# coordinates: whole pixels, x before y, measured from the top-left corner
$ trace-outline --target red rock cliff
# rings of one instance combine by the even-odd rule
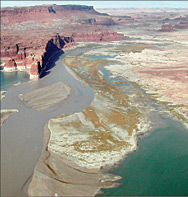
[[[123,39],[122,35],[112,31],[108,26],[116,24],[111,16],[106,14],[102,14],[94,10],[92,6],[70,5],[42,5],[44,6],[39,6],[16,8],[6,8],[1,10],[1,63],[5,64],[4,69],[7,70],[16,70],[14,69],[23,70],[27,70],[33,76],[38,76],[39,74],[40,66],[44,67],[51,55],[60,49],[72,46],[77,42],[101,42],[106,41],[121,40]],[[56,34],[57,31],[61,34]],[[49,36],[54,34],[56,36]]]
[[[33,44],[35,45],[34,46],[30,45],[29,46],[27,42],[22,42],[15,45],[9,45],[8,47],[4,47],[2,55],[2,60],[5,59],[9,58],[9,60],[5,63],[4,68],[5,71],[20,70],[27,70],[30,74],[31,78],[34,78],[39,76],[40,72],[40,67],[44,67],[49,58],[56,52],[65,48],[75,45],[73,38],[69,37],[60,36],[59,34],[55,34],[57,35],[51,37],[51,39],[47,38],[47,37],[42,39],[43,43],[42,44],[40,40],[38,40],[38,45]],[[21,46],[25,45],[25,47]]]

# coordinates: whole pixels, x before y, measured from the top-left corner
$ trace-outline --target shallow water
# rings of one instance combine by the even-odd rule
[[[50,74],[36,82],[23,86],[19,86],[13,87],[7,92],[6,99],[2,106],[6,108],[18,108],[20,112],[12,116],[2,127],[1,142],[2,163],[1,167],[2,173],[2,177],[3,194],[15,195],[21,188],[23,184],[32,173],[35,165],[39,157],[42,146],[43,132],[43,128],[49,119],[59,114],[76,112],[80,111],[89,105],[93,99],[93,90],[73,78],[66,70],[62,63],[63,55],[56,64],[62,68],[54,67]],[[156,112],[158,119],[158,128],[153,131],[146,137],[139,140],[138,144],[139,148],[136,152],[132,153],[122,162],[120,166],[111,172],[123,177],[121,181],[122,185],[117,188],[102,190],[105,192],[102,196],[136,196],[141,195],[146,196],[153,195],[157,196],[162,195],[188,195],[188,146],[188,131],[184,129],[180,123],[164,116],[162,116]],[[55,83],[60,80],[75,88],[75,98],[66,106],[53,112],[48,110],[39,113],[18,105],[16,97],[19,93],[23,93]],[[131,91],[140,91],[130,83],[126,82],[126,84],[117,86],[125,86],[129,88],[124,92],[131,95]],[[106,80],[113,84],[113,79],[110,78],[110,73],[103,67],[100,68],[104,75]],[[23,121],[27,126],[22,125]],[[110,57],[101,57],[105,59]],[[118,78],[114,80],[122,80]],[[150,104],[156,104],[152,102]]]
[[[23,71],[14,71],[12,72],[0,72],[1,84],[1,91],[7,91],[9,87],[13,86],[15,84],[21,83],[29,81],[29,74],[27,72]],[[2,71],[2,68],[1,69]]]
[[[38,80],[34,80],[17,86],[10,87],[6,93],[2,101],[1,106],[2,109],[18,109],[19,112],[9,117],[4,123],[1,128],[1,196],[19,196],[26,195],[27,190],[28,182],[31,178],[34,168],[39,158],[42,149],[44,126],[53,117],[66,113],[80,112],[90,104],[94,97],[94,93],[92,89],[74,78],[66,69],[63,63],[64,54],[53,60],[52,64],[56,64],[45,77]],[[26,93],[36,89],[48,86],[60,81],[64,82],[71,87],[73,87],[74,93],[74,97],[65,105],[59,105],[58,108],[53,106],[48,109],[39,112],[25,107],[17,102],[18,95]]]

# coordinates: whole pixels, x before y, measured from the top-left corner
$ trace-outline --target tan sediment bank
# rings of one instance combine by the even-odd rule
[[[16,109],[13,109],[9,110],[2,110],[0,111],[1,121],[1,127],[5,120],[6,121],[9,117],[9,116],[19,111]]]
[[[113,187],[119,184],[112,182],[120,179],[119,176],[112,175],[108,173],[103,173],[100,171],[95,169],[95,170],[84,168],[79,166],[72,160],[65,156],[63,156],[50,150],[48,147],[48,143],[51,135],[47,125],[46,124],[44,131],[44,135],[43,148],[41,156],[35,168],[33,177],[31,182],[29,186],[28,193],[29,196],[93,196],[100,192],[100,188],[108,188]]]
[[[136,150],[137,144],[137,138],[136,136],[138,132],[145,132],[149,129],[149,125],[144,118],[140,118],[139,123],[130,122],[128,121],[134,117],[127,118],[124,109],[119,108],[109,99],[100,95],[95,94],[95,98],[91,105],[79,113],[70,114],[66,114],[56,118],[49,120],[49,128],[51,131],[51,135],[50,140],[48,146],[52,151],[64,156],[68,156],[70,159],[74,160],[77,165],[91,169],[98,169],[108,167],[112,167],[116,163],[120,162],[125,155],[134,150]],[[130,128],[126,130],[126,125],[128,128],[129,123]],[[132,127],[135,123],[135,129]]]
[[[20,94],[18,97],[18,101],[19,103],[28,107],[36,110],[39,111],[46,109],[63,100],[71,93],[71,89],[69,86],[62,82],[59,82],[52,85],[42,88],[37,89],[25,94]]]
[[[70,115],[65,115],[55,119],[52,119],[49,123],[49,127],[52,132],[52,136],[50,140],[49,145],[53,150],[67,155],[72,158],[81,166],[89,168],[98,168],[108,166],[112,166],[122,160],[127,153],[136,149],[137,145],[137,133],[149,131],[150,125],[149,121],[142,111],[140,107],[127,95],[122,92],[122,90],[106,81],[103,74],[99,69],[99,66],[105,65],[111,63],[111,61],[99,60],[95,60],[85,57],[85,53],[81,54],[64,58],[64,61],[68,68],[74,71],[74,72],[80,80],[87,84],[91,87],[95,89],[95,97],[91,105],[86,108],[82,112]],[[58,134],[64,137],[65,141],[60,143],[57,139]],[[61,148],[55,146],[61,143]],[[79,138],[74,136],[82,136]],[[61,131],[57,132],[59,128]],[[68,133],[71,134],[69,138]]]
[[[65,64],[74,74],[78,78],[83,82],[87,84],[95,90],[95,96],[93,102],[81,112],[77,113],[61,115],[50,120],[45,130],[45,140],[41,157],[36,166],[32,180],[29,187],[28,194],[32,196],[94,196],[99,193],[101,188],[115,187],[119,184],[115,182],[121,178],[105,172],[109,169],[118,163],[131,151],[136,150],[137,144],[137,134],[141,132],[147,132],[150,128],[149,121],[142,111],[141,106],[135,105],[134,101],[125,94],[118,88],[107,82],[102,74],[98,69],[100,65],[106,64],[106,61],[88,59],[83,56],[79,58],[73,55],[64,59]],[[50,137],[48,133],[50,131]]]
[[[0,91],[1,95],[0,101],[1,100],[5,97],[5,95],[6,91]]]
[[[5,121],[6,120],[10,117],[9,116],[19,111],[16,109],[2,110],[1,108],[0,113],[1,125],[2,127],[2,125]],[[5,95],[6,91],[1,91],[1,99],[0,100],[1,100],[5,97],[4,93]]]
[[[11,87],[6,93],[6,97],[2,100],[1,109],[18,109],[20,113],[16,113],[8,118],[2,126],[1,128],[2,134],[1,132],[2,141],[1,145],[2,161],[1,169],[2,169],[1,179],[2,188],[1,192],[2,196],[25,196],[28,189],[28,185],[34,169],[39,157],[42,146],[43,133],[44,125],[52,118],[61,114],[81,111],[90,104],[93,98],[93,90],[88,86],[84,85],[72,77],[66,70],[62,62],[63,55],[53,59],[52,65],[54,66],[45,77],[38,80],[34,80],[17,86]],[[21,96],[23,100],[17,98]],[[9,155],[7,158],[7,151]]]
[[[141,132],[147,132],[150,128],[150,123],[147,116],[151,109],[143,108],[142,104],[136,102],[138,94],[129,96],[122,92],[120,88],[116,87],[105,80],[103,74],[99,69],[100,65],[112,68],[121,65],[113,64],[117,61],[121,62],[124,55],[116,59],[111,58],[108,60],[91,59],[86,56],[97,56],[104,50],[103,55],[113,55],[117,53],[108,49],[97,49],[95,50],[67,56],[64,58],[64,62],[71,74],[76,75],[76,78],[87,84],[95,90],[95,97],[92,103],[81,112],[70,114],[65,114],[54,118],[49,121],[48,126],[50,133],[49,141],[47,147],[49,154],[45,159],[39,161],[36,167],[32,181],[29,188],[29,195],[33,196],[37,195],[76,196],[93,196],[100,192],[101,188],[117,186],[118,185],[115,181],[120,179],[109,174],[110,182],[104,178],[107,170],[117,164],[130,152],[137,149],[137,135]],[[151,52],[157,48],[144,45],[134,45],[127,47],[116,47],[118,52],[122,51],[130,53],[141,53],[137,55],[142,55],[142,50],[151,50]],[[41,158],[48,153],[43,151]],[[125,74],[133,73],[127,69]],[[78,181],[75,177],[82,177]],[[119,76],[123,78],[125,76]]]

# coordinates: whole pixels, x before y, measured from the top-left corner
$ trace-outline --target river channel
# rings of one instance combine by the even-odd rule
[[[67,71],[63,63],[64,54],[52,60],[53,67],[48,75],[36,81],[32,81],[9,88],[1,105],[2,109],[18,109],[19,113],[12,115],[3,125],[1,129],[1,179],[2,195],[12,196],[18,194],[23,188],[23,186],[31,176],[41,152],[43,136],[43,130],[44,126],[51,118],[61,114],[79,112],[88,106],[93,101],[94,95],[93,89],[77,80]],[[176,195],[188,195],[188,131],[183,127],[181,123],[172,119],[159,104],[154,101],[150,101],[150,105],[155,109],[150,115],[154,125],[153,130],[144,135],[139,137],[137,152],[130,153],[118,167],[112,170],[112,173],[118,174],[122,177],[121,181],[122,185],[116,188],[103,190],[105,193],[99,196],[137,196],[141,195],[146,196],[155,195],[153,196]],[[24,93],[59,82],[61,80],[74,89],[74,98],[65,105],[57,109],[48,109],[38,112],[34,110],[26,108],[18,104],[17,100],[17,96]],[[116,85],[123,89],[125,94],[130,94],[134,91],[143,93],[146,97],[150,97],[127,81],[124,85]],[[112,81],[121,79],[111,79],[109,74],[104,67],[100,67],[100,71],[104,74],[106,80],[114,85]],[[73,52],[79,52],[79,49]],[[66,55],[72,53],[68,52]]]
[[[94,95],[93,90],[88,86],[83,84],[74,78],[66,69],[63,63],[64,54],[51,60],[52,69],[48,71],[49,74],[38,80],[34,80],[14,86],[10,87],[6,93],[1,103],[1,109],[18,109],[19,112],[9,117],[1,127],[1,192],[2,196],[13,196],[23,194],[23,187],[27,180],[31,178],[34,168],[39,158],[42,149],[44,126],[53,117],[66,113],[80,112],[92,102]],[[61,107],[47,109],[39,112],[25,107],[17,102],[17,96],[37,89],[51,85],[60,81],[64,82],[74,89],[74,96],[71,101]]]

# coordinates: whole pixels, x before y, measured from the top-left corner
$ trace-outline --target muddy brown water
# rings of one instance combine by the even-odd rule
[[[18,109],[20,113],[15,113],[6,120],[1,129],[1,192],[2,196],[22,196],[26,195],[28,183],[31,179],[34,168],[40,156],[42,147],[44,126],[51,118],[61,114],[79,112],[90,105],[94,97],[94,93],[92,89],[74,78],[66,69],[63,63],[64,54],[52,61],[52,64],[57,65],[50,70],[50,73],[43,78],[35,81],[29,82],[16,86],[10,88],[3,99],[1,107],[3,109]],[[165,181],[167,176],[160,183],[153,193],[149,184],[146,184],[142,187],[138,187],[139,184],[135,184],[138,177],[138,173],[142,174],[143,176],[138,183],[151,182],[157,182],[158,178],[153,180],[150,176],[153,172],[153,169],[147,173],[142,170],[142,166],[147,166],[147,160],[141,160],[140,158],[144,156],[152,159],[156,155],[155,152],[159,152],[158,143],[156,139],[160,138],[159,142],[163,141],[162,146],[160,142],[161,149],[159,157],[164,159],[169,158],[169,153],[176,153],[173,148],[169,150],[170,145],[176,143],[177,136],[181,135],[181,131],[185,132],[177,143],[177,147],[183,139],[187,139],[187,130],[182,129],[182,125],[178,122],[173,120],[166,115],[161,118],[161,106],[152,101],[150,101],[148,105],[154,107],[155,109],[151,118],[152,124],[157,132],[153,131],[148,137],[139,140],[139,147],[138,152],[132,154],[116,169],[112,172],[123,177],[122,181],[123,183],[121,187],[105,190],[103,196],[146,195],[164,195],[165,193],[160,190],[163,184],[170,185]],[[60,81],[63,81],[74,89],[74,97],[70,102],[66,102],[66,105],[53,106],[40,112],[30,109],[18,104],[17,100],[17,96],[43,87],[51,85]],[[131,91],[140,93],[139,89],[131,85],[126,80],[126,84],[118,85],[116,86],[126,87],[124,92],[128,95]],[[169,194],[179,194],[184,195],[187,191],[186,186],[184,190],[176,185],[177,192],[172,193],[169,186]],[[109,74],[102,66],[100,69],[103,73],[107,81],[112,82],[112,79],[109,78]],[[186,157],[182,157],[183,161],[187,158],[186,140],[183,144],[181,151],[178,150],[180,156],[182,154],[182,150],[186,150],[185,152]],[[165,131],[174,143],[165,143],[169,140],[163,140]],[[80,52],[82,50],[88,50],[86,49],[73,50],[72,53]],[[182,170],[182,162],[179,163],[178,169]],[[177,180],[169,173],[165,173],[174,180]],[[164,155],[164,149],[169,149],[166,155]],[[141,166],[138,170],[134,170],[137,168],[133,164]],[[145,149],[150,150],[149,155],[145,152]],[[146,93],[140,92],[144,94],[144,97],[148,97]],[[177,159],[173,156],[171,159],[173,161]],[[178,193],[180,189],[185,193]],[[157,143],[150,144],[155,140]],[[157,176],[161,174],[156,171]],[[143,192],[143,188],[145,188],[146,193]],[[141,98],[140,102],[144,102]],[[183,166],[187,169],[187,165]],[[71,53],[69,51],[66,55]],[[180,180],[181,176],[177,178]],[[184,178],[183,181],[188,180]],[[120,80],[118,77],[116,80]]]
[[[54,66],[50,71],[50,73],[43,78],[24,83],[20,85],[14,86],[8,89],[1,104],[1,109],[18,109],[19,113],[14,114],[5,121],[1,128],[1,196],[25,196],[26,194],[28,184],[31,179],[34,168],[40,156],[43,142],[43,137],[44,127],[48,120],[56,116],[66,113],[80,112],[90,104],[94,97],[94,91],[88,86],[83,84],[72,76],[66,69],[63,63],[64,54],[59,57],[54,58],[51,62]],[[53,106],[45,110],[39,112],[25,107],[17,102],[17,98],[19,94],[23,94],[39,88],[46,87],[60,81],[64,82],[74,89],[74,96],[71,101],[66,101],[66,105]],[[70,53],[72,52],[67,52],[66,55]]]

